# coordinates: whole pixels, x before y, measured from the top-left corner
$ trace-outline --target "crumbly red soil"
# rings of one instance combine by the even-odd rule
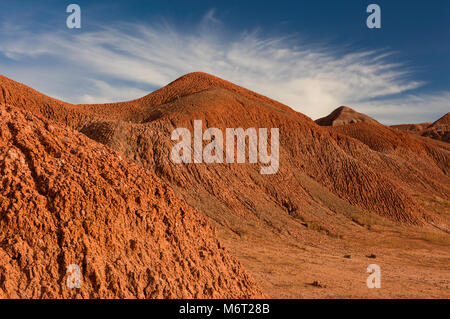
[[[143,169],[121,157],[118,153],[72,130],[41,119],[15,107],[1,104],[0,109],[0,170],[2,178],[0,193],[0,298],[247,298],[264,296],[238,263],[225,249],[215,237],[215,232],[206,219],[178,197],[151,172]],[[65,283],[69,275],[65,272],[71,263],[82,267],[81,289],[69,289]]]

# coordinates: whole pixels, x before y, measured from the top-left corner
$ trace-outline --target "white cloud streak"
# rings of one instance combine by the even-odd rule
[[[422,103],[429,101],[424,97],[411,96],[398,100],[387,97],[419,88],[423,83],[411,79],[411,72],[407,66],[390,62],[390,51],[363,51],[344,53],[329,45],[315,46],[291,38],[279,37],[267,38],[257,32],[245,32],[231,36],[220,31],[221,23],[214,15],[214,11],[209,11],[196,29],[188,32],[163,23],[156,26],[123,24],[94,31],[77,34],[59,33],[35,34],[17,30],[13,36],[0,32],[0,52],[16,64],[0,62],[0,66],[10,75],[21,74],[21,80],[37,89],[74,103],[98,103],[137,98],[172,81],[185,73],[199,71],[210,73],[280,101],[313,118],[324,116],[339,105],[347,105],[374,115],[379,114],[382,122],[398,118],[401,123],[411,121],[418,114],[439,113],[449,106],[450,94],[444,92],[441,96],[431,97],[433,103],[427,105],[427,110],[421,113]],[[17,67],[17,62],[39,63],[47,58],[59,62],[32,68],[27,72]],[[51,81],[59,81],[59,90],[52,91]],[[364,102],[376,98],[377,102]]]

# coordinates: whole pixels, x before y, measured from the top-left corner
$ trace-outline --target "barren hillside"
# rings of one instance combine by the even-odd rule
[[[450,149],[386,127],[357,112],[359,120],[345,122],[338,126],[322,127],[306,116],[282,104],[206,73],[193,73],[182,77],[163,88],[142,98],[130,102],[95,105],[72,105],[51,99],[5,78],[1,79],[4,101],[61,124],[70,126],[94,140],[104,144],[161,179],[218,228],[221,240],[254,276],[268,295],[279,297],[349,296],[352,290],[358,296],[368,296],[364,289],[357,288],[360,279],[354,277],[355,267],[363,267],[371,243],[378,242],[377,253],[388,256],[385,262],[400,269],[409,265],[419,274],[427,274],[426,267],[417,263],[418,258],[430,245],[410,239],[430,234],[448,243],[450,186],[449,175]],[[227,128],[280,128],[279,170],[274,175],[261,175],[259,164],[175,164],[170,159],[170,152],[176,142],[171,140],[171,132],[177,128],[188,128],[192,133],[194,120],[202,120],[203,129],[214,127],[223,131]],[[439,255],[430,256],[434,273],[430,280],[430,288],[436,296],[441,296],[448,282],[436,284],[449,270],[441,268],[449,254],[442,253],[442,246],[434,246]],[[422,296],[402,294],[400,285],[416,285],[416,278],[401,276],[395,290],[385,290],[386,296]],[[330,288],[321,290],[309,285],[317,274]],[[396,243],[411,247],[408,255],[393,262],[401,248]],[[340,261],[346,251],[352,251],[361,257]],[[341,277],[330,269],[344,267]],[[290,283],[295,277],[298,283]]]
[[[205,218],[178,197],[151,172],[143,169],[121,157],[117,152],[89,139],[82,134],[35,116],[18,108],[0,104],[0,168],[2,179],[0,194],[0,298],[66,298],[70,297],[99,298],[245,298],[263,296],[258,287],[252,282],[236,260],[227,252],[216,238],[215,232]],[[66,284],[67,277],[66,268],[74,263],[82,269],[82,289],[69,289]]]

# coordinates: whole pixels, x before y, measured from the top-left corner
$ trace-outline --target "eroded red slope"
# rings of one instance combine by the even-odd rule
[[[392,127],[400,130],[405,131],[411,134],[416,135],[427,137],[445,142],[450,143],[450,113],[448,113],[433,123],[408,124],[396,125],[392,126]]]
[[[261,297],[261,292],[242,269],[240,265],[220,244],[207,220],[178,197],[152,173],[124,159],[116,152],[72,130],[35,116],[14,106],[0,104],[0,170],[2,178],[0,193],[0,298],[236,298]],[[66,268],[72,264],[78,265],[82,270],[81,289],[69,289],[66,284],[67,277]]]
[[[377,121],[370,117],[364,114],[358,112],[346,106],[341,106],[336,109],[326,117],[320,118],[315,121],[318,124],[322,126],[335,126],[349,124],[365,122],[372,123],[377,123]]]
[[[211,201],[218,201],[238,214],[251,214],[274,203],[291,214],[303,218],[313,218],[315,210],[322,206],[308,192],[300,181],[305,176],[313,179],[325,188],[351,204],[400,222],[419,223],[432,220],[433,212],[426,211],[413,197],[418,191],[448,199],[449,184],[447,175],[449,155],[448,150],[419,142],[412,138],[402,145],[405,151],[392,154],[386,144],[395,148],[398,137],[387,134],[380,124],[369,125],[361,138],[355,138],[350,133],[335,135],[326,128],[319,127],[309,118],[277,102],[218,78],[204,73],[192,73],[141,99],[123,103],[96,105],[64,106],[64,110],[70,114],[66,122],[90,137],[112,147],[139,164],[154,171],[172,185],[180,188],[184,196],[195,206],[202,203],[195,195],[202,194]],[[280,169],[276,175],[262,177],[259,173],[259,165],[251,164],[235,165],[207,164],[175,165],[170,160],[170,151],[175,143],[170,140],[171,132],[178,127],[192,128],[193,120],[203,120],[204,127],[231,128],[263,127],[280,129]],[[70,117],[78,118],[80,114],[87,118],[70,124]],[[20,105],[25,108],[31,108],[25,98]],[[44,114],[54,120],[53,116]]]

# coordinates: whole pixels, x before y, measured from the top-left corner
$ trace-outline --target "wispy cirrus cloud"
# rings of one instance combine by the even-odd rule
[[[79,33],[75,35],[64,32],[53,32],[38,34],[24,30],[15,30],[14,34],[0,32],[0,52],[6,57],[0,60],[0,65],[10,76],[20,75],[21,80],[46,93],[76,103],[98,103],[137,98],[172,81],[187,72],[202,71],[216,75],[280,101],[313,118],[323,116],[339,105],[347,105],[381,116],[380,121],[391,121],[397,117],[401,123],[415,119],[417,114],[439,113],[449,104],[450,94],[444,92],[441,96],[433,97],[433,108],[420,113],[421,103],[425,103],[427,97],[408,96],[398,99],[391,97],[419,88],[424,83],[412,79],[412,71],[405,65],[391,62],[391,52],[385,50],[348,52],[329,45],[311,45],[293,37],[266,37],[260,32],[244,32],[230,35],[220,30],[221,22],[214,16],[214,11],[209,11],[195,29],[187,31],[166,23],[155,25],[120,24],[113,27],[104,27],[96,31]],[[20,62],[25,62],[33,67],[24,67]]]

